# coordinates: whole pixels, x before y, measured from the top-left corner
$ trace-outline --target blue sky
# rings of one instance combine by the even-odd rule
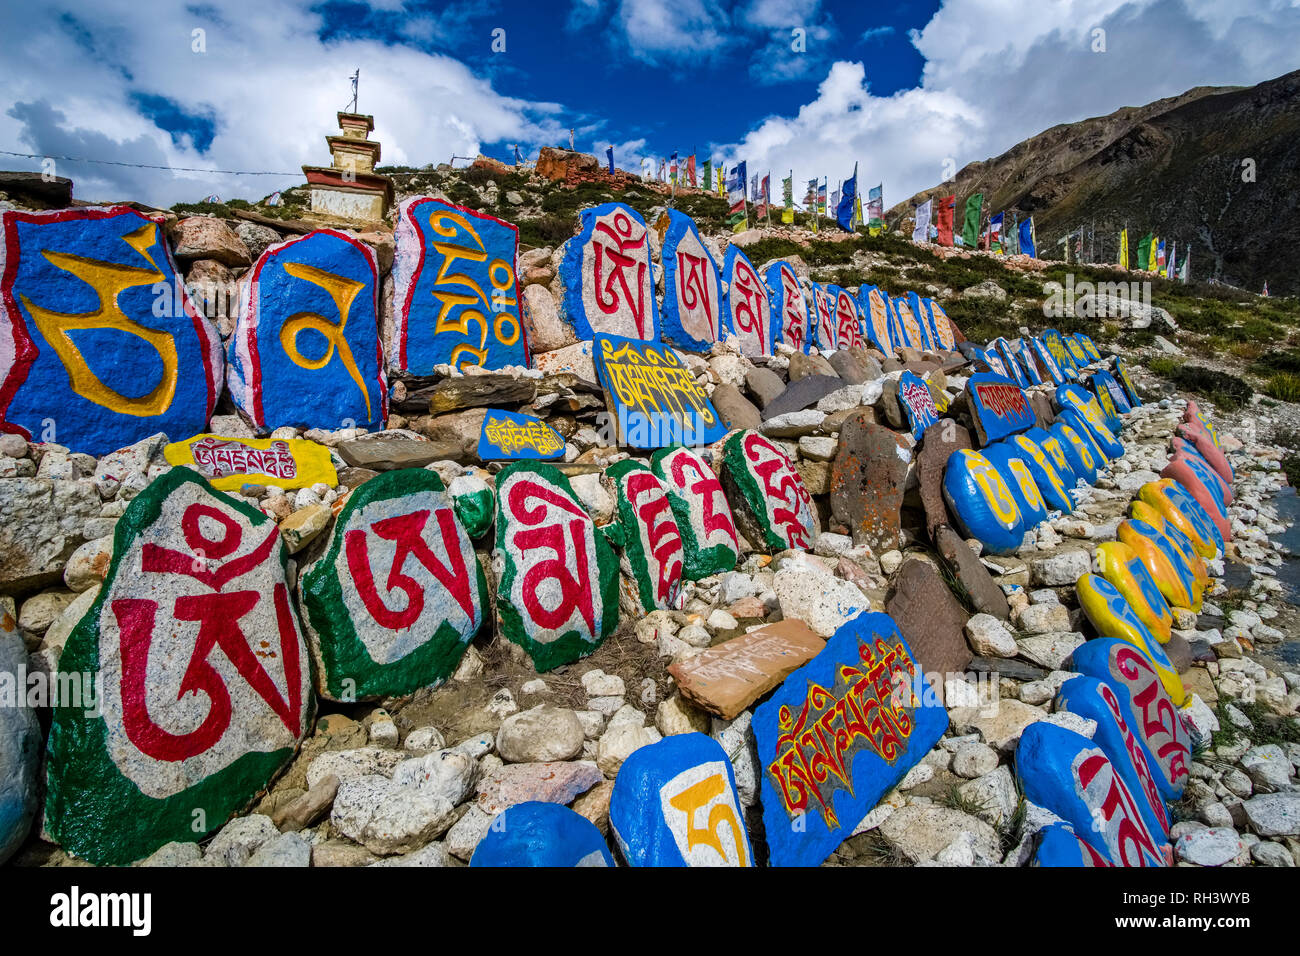
[[[641,157],[692,151],[779,175],[844,177],[860,162],[865,180],[884,183],[889,204],[1047,128],[1206,85],[1254,84],[1299,67],[1300,2],[1291,0],[1051,0],[912,0],[895,4],[808,0],[451,0],[204,0],[186,5],[155,0],[53,0],[39,5],[0,4],[0,150],[92,158],[136,166],[55,162],[55,172],[74,177],[78,199],[137,199],[163,206],[208,196],[256,198],[301,180],[300,165],[328,162],[324,139],[348,98],[348,75],[361,68],[361,110],[374,114],[385,163],[417,165],[483,152],[505,158],[514,142],[534,156],[540,145],[564,143],[572,126],[580,149],[600,153],[613,142],[619,166],[639,171]],[[39,169],[42,161],[5,157],[5,167]],[[234,176],[224,170],[271,171],[273,176]],[[504,30],[505,52],[492,52],[497,30]],[[801,30],[803,51],[791,48]]]

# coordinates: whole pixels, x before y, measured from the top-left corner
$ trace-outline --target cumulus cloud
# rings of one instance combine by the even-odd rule
[[[162,206],[211,194],[252,199],[301,181],[301,164],[328,165],[329,157],[323,137],[351,96],[348,78],[354,68],[361,68],[361,110],[375,113],[384,164],[418,164],[478,153],[481,143],[516,140],[524,146],[559,143],[567,135],[559,104],[503,96],[466,64],[451,57],[363,38],[319,39],[322,23],[309,0],[260,0],[254,8],[237,0],[213,0],[199,7],[106,0],[71,14],[44,7],[0,5],[0,99],[11,106],[0,112],[0,143],[28,152],[210,170],[269,170],[285,175],[256,177],[159,171],[117,166],[58,163],[57,173],[74,177],[77,198],[99,200],[139,199]],[[190,135],[174,136],[140,111],[141,97],[166,97],[171,108],[210,123],[212,140],[201,152]],[[39,161],[7,160],[5,165],[39,169]]]
[[[1049,4],[1026,4],[996,0],[946,0],[934,17],[910,38],[926,61],[920,86],[881,97],[870,93],[870,61],[832,63],[814,97],[793,115],[767,116],[738,141],[717,148],[731,161],[748,160],[751,169],[795,170],[796,179],[810,179],[814,173],[830,176],[831,188],[860,162],[862,187],[884,180],[886,206],[933,185],[968,162],[988,158],[1049,127],[1176,95],[1196,85],[1251,85],[1282,74],[1296,67],[1292,38],[1300,34],[1300,4],[1289,0],[1244,0],[1227,6],[1210,0],[1063,0]]]

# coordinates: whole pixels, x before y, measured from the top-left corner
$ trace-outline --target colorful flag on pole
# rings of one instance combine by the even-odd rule
[[[854,212],[854,227],[855,229],[864,223],[861,195],[859,191],[855,197]]]
[[[990,250],[999,255],[1003,254],[1002,231],[1005,213],[1000,212],[990,217],[989,228],[989,246]]]
[[[781,219],[784,224],[792,224],[794,220],[793,177],[792,170],[791,175],[782,181],[784,206]]]
[[[855,162],[854,172],[851,178],[845,181],[842,185],[836,205],[836,219],[841,228],[848,232],[854,232],[855,228],[854,218],[856,205],[858,164]]]
[[[868,194],[867,215],[869,230],[873,236],[877,234],[884,228],[883,215],[883,183],[870,189]]]
[[[1166,279],[1174,279],[1175,265],[1177,260],[1176,253],[1176,241],[1171,241],[1169,254],[1167,260],[1165,274]]]
[[[982,193],[975,193],[966,199],[962,232],[963,245],[970,248],[975,248],[979,235],[979,228],[982,211]]]
[[[727,194],[729,205],[728,223],[732,228],[734,232],[741,232],[748,228],[747,218],[746,199],[747,167],[745,162],[741,162],[730,170],[727,180]]]
[[[696,170],[696,157],[694,153],[687,158],[686,167],[686,176],[688,184],[693,188],[697,187]]]
[[[726,198],[725,175],[725,166],[721,163],[716,164],[717,172],[717,185],[719,198]]]
[[[819,215],[817,195],[818,197],[819,181],[815,178],[808,181],[808,191],[804,201],[807,210],[813,214],[811,226],[813,232],[818,232],[818,226]]]
[[[1151,248],[1154,238],[1153,233],[1149,233],[1142,237],[1139,243],[1137,251],[1137,269],[1141,271],[1148,271],[1150,268],[1151,256]]]
[[[827,198],[828,180],[824,177],[822,182],[817,186],[817,211],[819,216],[823,216],[827,214]]]
[[[1036,258],[1036,239],[1032,215],[1019,225],[1019,250],[1021,254]]]
[[[669,181],[675,185],[677,183],[679,170],[678,155],[675,150],[670,159],[669,168]]]
[[[711,158],[704,161],[702,173],[703,177],[703,189],[707,192],[712,192],[713,188],[713,174]]]
[[[607,148],[608,171],[610,175],[613,175],[615,171],[614,164],[614,147],[611,143]]]
[[[1129,270],[1129,249],[1127,227],[1120,232],[1119,247],[1119,265],[1121,269]]]
[[[1190,274],[1190,246],[1185,253],[1182,263],[1179,270],[1179,279],[1184,283],[1188,282]]]
[[[915,209],[915,223],[912,238],[913,243],[920,243],[927,242],[929,237],[929,230],[932,207],[932,201],[928,200]]]
[[[933,211],[937,236],[937,244],[945,246],[953,246],[953,240],[955,205],[955,195],[938,198],[938,205]]]
[[[769,209],[770,203],[770,172],[761,179],[755,201],[756,207],[755,211],[756,219],[770,219]]]
[[[1156,258],[1157,272],[1163,271],[1166,265],[1167,260],[1166,255],[1166,244],[1164,240],[1159,240],[1157,247]]]

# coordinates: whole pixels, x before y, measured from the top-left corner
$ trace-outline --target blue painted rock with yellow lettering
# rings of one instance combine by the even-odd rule
[[[333,430],[354,427],[383,429],[387,414],[387,380],[380,350],[378,321],[379,275],[375,252],[355,238],[333,230],[318,230],[267,248],[253,267],[229,344],[228,386],[236,406],[257,429],[273,429],[284,426]]]
[[[1035,426],[1022,434],[1037,444],[1047,455],[1049,460],[1067,488],[1073,489],[1081,478],[1075,472],[1067,455],[1060,439],[1057,435],[1041,427]]]
[[[1080,341],[1078,332],[1064,337],[1065,344],[1077,366],[1081,369],[1090,364],[1093,360]]]
[[[1107,425],[1115,436],[1119,434],[1123,426],[1121,412],[1128,412],[1128,407],[1120,408],[1111,386],[1120,393],[1120,400],[1123,400],[1122,392],[1108,372],[1100,371],[1093,374],[1088,380],[1088,384],[1103,415]]]
[[[1047,329],[1041,335],[1041,339],[1062,373],[1065,380],[1076,380],[1078,368],[1076,363],[1069,351],[1060,332],[1054,329]]]
[[[1143,748],[1149,763],[1156,771],[1156,783],[1165,800],[1178,801],[1189,778],[1192,744],[1191,724],[1176,707],[1164,688],[1154,665],[1144,654],[1127,642],[1111,638],[1098,638],[1085,643],[1073,652],[1070,667],[1078,672],[1098,679],[1125,693],[1119,695],[1121,702],[1127,702],[1130,725]]]
[[[1100,745],[1073,731],[1042,721],[1028,725],[1021,737],[1016,752],[1016,777],[1026,799],[1056,814],[1111,865],[1163,867],[1171,861],[1171,849],[1163,834],[1152,832],[1141,812],[1138,795],[1133,794]]]
[[[1065,405],[1058,414],[1058,419],[1071,425],[1092,443],[1104,460],[1102,463],[1123,456],[1123,446],[1106,424],[1094,400],[1089,406]]]
[[[1109,867],[1113,865],[1085,841],[1079,838],[1068,824],[1056,822],[1040,831],[1032,865],[1040,867],[1065,867],[1069,868],[1098,867]]]
[[[598,828],[587,818],[560,804],[531,801],[509,806],[493,823],[475,849],[470,863],[471,867],[612,867],[615,863]]]
[[[1070,490],[1074,483],[1072,473],[1068,473],[1069,481],[1061,475],[1055,462],[1037,441],[1023,434],[1009,437],[1006,441],[1016,452],[1033,477],[1039,491],[1049,508],[1068,514],[1074,510],[1076,503]]]
[[[1040,337],[1030,337],[1029,344],[1034,359],[1044,374],[1041,376],[1044,383],[1060,385],[1067,380],[1065,375],[1056,359]]]
[[[1169,812],[1157,782],[1161,772],[1150,763],[1131,718],[1131,704],[1127,699],[1127,691],[1090,676],[1078,676],[1065,682],[1058,691],[1055,703],[1055,711],[1067,711],[1096,722],[1097,728],[1091,739],[1101,747],[1136,800],[1140,812],[1150,832],[1166,838],[1171,824]]]
[[[211,322],[199,313],[187,295],[164,236],[161,223],[125,206],[33,212],[7,211],[0,218],[0,273],[4,275],[0,320],[0,431],[15,432],[32,441],[60,443],[75,452],[100,456],[160,432],[177,437],[205,431],[225,381],[221,339]]]
[[[1115,376],[1123,387],[1130,405],[1135,408],[1143,404],[1135,386],[1128,372],[1126,365],[1121,357],[1115,355],[1114,362]]]
[[[1009,553],[1020,547],[1026,528],[1016,501],[1003,478],[991,461],[983,455],[970,449],[959,449],[949,457],[943,478],[943,494],[965,536],[977,538],[995,553]]]
[[[1003,440],[983,449],[984,456],[992,462],[1002,476],[1016,502],[1024,523],[1024,530],[1030,530],[1046,519],[1049,507],[1024,459],[1026,455]]]
[[[1198,581],[1186,554],[1168,533],[1169,525],[1162,530],[1140,519],[1129,519],[1120,523],[1116,533],[1119,539],[1134,550],[1147,568],[1161,593],[1171,606],[1199,610],[1204,585]],[[1201,559],[1192,552],[1191,557],[1198,563]]]
[[[1098,362],[1103,361],[1103,357],[1098,348],[1090,337],[1083,333],[1074,333],[1077,339],[1083,347],[1089,358],[1093,362]]]
[[[1077,479],[1092,485],[1096,482],[1100,466],[1093,445],[1079,434],[1077,430],[1063,420],[1059,420],[1048,429],[1063,451],[1069,464],[1070,469]]]
[[[747,867],[755,865],[730,758],[718,742],[700,732],[672,735],[635,751],[620,767],[610,801],[609,822],[624,860],[631,866],[644,867]]]
[[[1118,589],[1138,615],[1161,643],[1167,643],[1171,638],[1172,613],[1156,582],[1136,551],[1123,541],[1110,541],[1097,545],[1096,555],[1103,577]]]
[[[1179,529],[1189,538],[1199,554],[1206,558],[1212,558],[1223,549],[1223,539],[1218,528],[1197,502],[1177,483],[1171,479],[1163,478],[1157,481],[1145,483],[1139,490],[1138,497],[1160,511],[1168,523]]]
[[[1100,636],[1125,640],[1143,652],[1156,668],[1162,683],[1177,707],[1182,706],[1186,698],[1186,691],[1179,676],[1159,643],[1116,588],[1102,577],[1089,573],[1081,576],[1076,583],[1076,591],[1080,605]]]
[[[1201,509],[1218,532],[1220,539],[1226,540],[1231,538],[1231,527],[1226,515],[1226,505],[1220,500],[1212,471],[1202,460],[1195,460],[1183,454],[1176,454],[1161,472],[1161,477],[1175,482]],[[1197,463],[1204,472],[1198,471]]]

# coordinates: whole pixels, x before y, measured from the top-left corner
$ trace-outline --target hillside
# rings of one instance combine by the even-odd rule
[[[1299,70],[1249,88],[1199,88],[1137,108],[1126,107],[1106,116],[1054,127],[1024,141],[999,156],[963,167],[954,181],[930,188],[893,207],[887,215],[891,223],[910,215],[915,206],[934,196],[956,193],[959,204],[972,192],[985,192],[985,212],[1004,210],[1034,217],[1041,248],[1054,249],[1058,238],[1082,224],[1096,228],[1099,258],[1115,261],[1118,231],[1128,223],[1132,247],[1143,233],[1154,229],[1161,236],[1192,244],[1192,274],[1257,291],[1267,279],[1273,293],[1294,294],[1300,290],[1300,211],[1297,207],[1297,189],[1300,185],[1300,74]],[[1254,181],[1243,181],[1243,160],[1254,160]]]

